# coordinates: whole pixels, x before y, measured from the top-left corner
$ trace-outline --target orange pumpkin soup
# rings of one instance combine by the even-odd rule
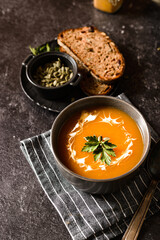
[[[141,134],[139,129],[137,125],[133,119],[125,113],[117,109],[110,107],[100,107],[95,109],[88,109],[80,113],[73,116],[63,125],[59,135],[58,142],[59,149],[58,153],[60,158],[67,167],[74,172],[80,175],[88,178],[99,179],[104,179],[116,177],[121,175],[127,172],[133,168],[139,161],[142,155],[143,149],[143,143]],[[116,156],[111,156],[111,161],[109,165],[104,162],[102,162],[100,158],[96,161],[94,161],[94,156],[93,152],[83,152],[82,149],[85,145],[87,136],[102,136],[102,138],[109,138],[109,142],[116,145],[114,151]]]

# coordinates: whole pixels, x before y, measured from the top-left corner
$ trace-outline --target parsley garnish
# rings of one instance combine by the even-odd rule
[[[100,160],[108,165],[110,165],[111,161],[111,156],[113,156],[115,157],[116,155],[113,149],[114,148],[118,147],[117,146],[109,142],[109,138],[106,138],[102,139],[102,136],[97,137],[97,136],[93,135],[95,136],[89,136],[85,137],[86,142],[87,141],[82,149],[83,152],[93,152],[94,156],[94,161]]]
[[[37,55],[44,52],[50,52],[51,50],[50,45],[49,47],[49,43],[45,43],[47,44],[44,44],[35,48],[33,48],[30,46],[29,45],[30,51],[31,51],[33,55]]]
[[[34,48],[30,46],[29,47],[29,48],[33,55],[38,55],[45,52],[56,51],[60,51],[60,49],[59,45],[57,45],[55,46],[54,42],[48,42],[40,46]]]

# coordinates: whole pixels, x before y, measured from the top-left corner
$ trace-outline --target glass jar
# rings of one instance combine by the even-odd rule
[[[123,4],[123,0],[94,0],[94,7],[98,9],[99,10],[110,13],[113,13],[119,10],[119,9],[122,5]]]

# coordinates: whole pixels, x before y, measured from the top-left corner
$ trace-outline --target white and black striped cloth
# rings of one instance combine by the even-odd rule
[[[120,191],[107,195],[93,195],[79,191],[65,180],[61,175],[54,160],[50,145],[50,131],[44,133],[25,140],[21,141],[21,149],[34,172],[42,187],[48,197],[61,217],[73,240],[78,240],[87,239],[91,240],[93,239],[98,240],[111,239],[123,233],[126,229],[131,219],[148,187],[150,182],[150,177],[144,168],[140,174],[136,176],[133,180]],[[154,196],[147,215],[147,218],[160,210],[160,183],[156,189]],[[158,140],[157,134],[151,129],[153,140]],[[129,101],[124,94],[118,95],[118,97],[127,101]]]

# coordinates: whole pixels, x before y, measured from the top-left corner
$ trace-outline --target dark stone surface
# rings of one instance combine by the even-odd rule
[[[19,76],[22,61],[29,54],[28,45],[36,46],[53,39],[61,31],[66,28],[72,28],[87,25],[95,25],[101,30],[106,32],[117,44],[124,55],[126,62],[126,71],[121,86],[123,90],[130,99],[141,111],[152,126],[160,133],[160,77],[159,63],[160,53],[157,49],[160,45],[160,8],[153,1],[145,0],[126,1],[120,11],[113,15],[101,12],[93,8],[92,0],[57,0],[36,1],[32,0],[25,1],[19,0],[0,0],[0,30],[1,54],[0,61],[1,69],[0,73],[1,85],[0,118],[0,130],[1,134],[0,143],[1,166],[0,171],[0,240],[6,240],[10,239],[14,240],[39,239],[54,240],[68,240],[70,237],[58,214],[45,195],[19,148],[19,140],[41,133],[49,129],[57,114],[45,110],[32,103],[24,94],[21,89],[19,82]],[[146,240],[159,240],[160,230],[160,212],[146,221],[143,226],[140,234],[139,239]]]

